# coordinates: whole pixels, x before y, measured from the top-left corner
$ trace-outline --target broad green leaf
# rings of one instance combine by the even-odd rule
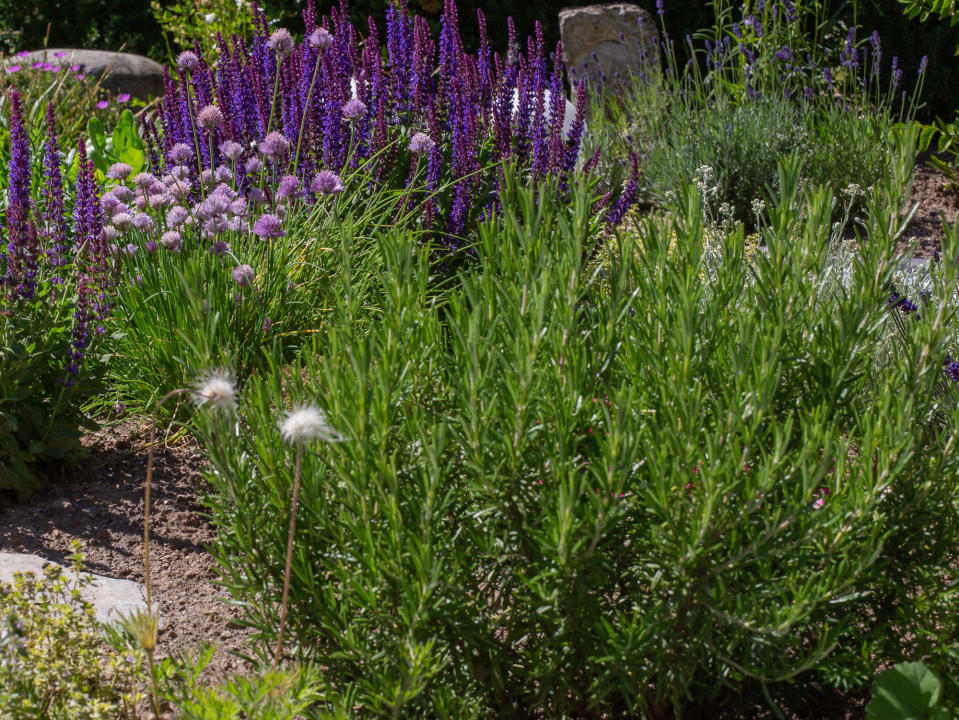
[[[916,662],[899,664],[882,674],[877,680],[873,690],[873,698],[867,708],[866,720],[924,720],[935,717],[931,712],[938,701],[941,691],[941,682],[931,670],[922,663]]]

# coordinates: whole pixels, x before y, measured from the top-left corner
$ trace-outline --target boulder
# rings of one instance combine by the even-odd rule
[[[101,87],[116,94],[127,93],[135,97],[146,100],[163,94],[163,66],[155,61],[140,55],[99,50],[52,48],[32,52],[15,58],[18,64],[27,65],[38,61],[65,67],[80,66],[81,72],[89,76],[101,78]]]
[[[611,3],[578,7],[565,8],[558,13],[564,58],[571,87],[575,88],[581,78],[586,77],[591,88],[603,87],[614,93],[630,86],[634,77],[652,76],[659,73],[659,37],[653,17],[639,6],[629,3]]]
[[[103,623],[115,622],[135,610],[146,610],[143,586],[133,581],[106,577],[90,573],[83,573],[94,581],[82,589],[82,597],[93,605],[97,620]],[[32,573],[38,576],[42,574],[45,567],[57,564],[36,555],[20,553],[0,552],[0,584],[12,584],[16,573]],[[68,578],[73,578],[73,571],[65,567],[64,572]],[[159,625],[164,626],[162,617]]]

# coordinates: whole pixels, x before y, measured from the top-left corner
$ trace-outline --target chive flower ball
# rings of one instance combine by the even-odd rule
[[[309,188],[315,193],[328,196],[340,193],[344,189],[339,176],[335,173],[329,170],[321,170],[313,180]]]
[[[200,127],[210,131],[216,130],[224,124],[224,117],[222,111],[216,106],[211,104],[206,106],[199,111],[197,118],[197,122]]]
[[[180,53],[177,58],[177,65],[179,69],[185,72],[191,72],[199,65],[199,57],[193,52],[188,50]]]
[[[417,132],[412,137],[409,146],[410,152],[415,156],[427,154],[435,147],[435,143],[430,136],[422,132]]]
[[[108,178],[124,181],[132,173],[132,166],[122,162],[117,162],[110,167],[107,173]]]
[[[255,277],[255,272],[251,266],[247,264],[243,264],[235,267],[232,271],[232,276],[234,280],[238,285],[243,286],[251,285]]]
[[[324,28],[320,27],[315,30],[308,38],[308,43],[311,48],[315,50],[326,50],[332,46],[333,38],[331,34]]]
[[[342,110],[342,115],[347,121],[352,122],[363,118],[367,112],[367,107],[361,100],[354,98],[344,103]]]
[[[282,225],[282,220],[275,214],[267,213],[260,216],[254,224],[253,232],[262,239],[266,239],[278,237],[285,235]]]
[[[294,48],[294,42],[290,32],[282,28],[272,32],[266,46],[280,55],[286,55],[292,53]]]
[[[290,148],[290,142],[281,132],[274,131],[269,133],[263,141],[259,145],[259,150],[261,154],[268,158],[282,157],[288,153]]]

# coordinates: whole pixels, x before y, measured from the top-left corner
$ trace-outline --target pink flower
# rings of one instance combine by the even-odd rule
[[[24,57],[28,56],[31,52],[24,50],[20,51],[19,50],[16,54],[17,57]]]
[[[199,57],[193,52],[188,50],[180,53],[177,58],[177,65],[179,69],[185,72],[190,72],[196,68],[199,63]]]
[[[281,28],[272,33],[267,43],[267,47],[273,50],[278,54],[283,55],[292,53],[294,46],[294,42],[292,37],[288,30]]]
[[[342,115],[346,120],[351,122],[359,119],[365,116],[367,112],[367,107],[361,100],[354,98],[345,103],[342,108]]]
[[[96,107],[99,109],[105,109],[109,106],[109,102],[105,100],[102,100],[96,103]]]
[[[9,73],[13,73],[17,72],[21,69],[21,65],[13,65],[7,67],[7,72]]]
[[[127,93],[121,93],[116,98],[118,103],[124,103],[130,100],[131,95]]]
[[[78,64],[70,67],[70,70],[76,73],[80,72],[82,70],[82,66]]]
[[[57,58],[61,58],[65,56],[67,52],[61,51],[53,53],[53,56]]]
[[[224,122],[224,117],[222,111],[216,106],[211,104],[204,107],[200,110],[197,116],[197,124],[202,128],[212,131],[220,127]]]
[[[35,62],[31,65],[32,69],[37,70],[44,68],[44,63],[39,61]]]

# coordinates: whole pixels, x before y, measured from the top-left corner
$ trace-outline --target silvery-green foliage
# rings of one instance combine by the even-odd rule
[[[678,214],[665,227],[650,219],[617,236],[617,250],[604,268],[590,262],[596,235],[585,188],[577,188],[568,206],[505,181],[503,216],[480,227],[474,262],[441,286],[431,281],[429,252],[397,231],[378,236],[379,272],[360,288],[345,279],[323,327],[293,368],[275,367],[242,388],[236,427],[217,415],[197,415],[197,431],[214,464],[210,504],[223,582],[258,632],[265,657],[276,632],[293,474],[293,452],[276,428],[283,410],[315,401],[344,440],[304,451],[290,602],[290,655],[322,664],[329,688],[351,693],[354,717],[680,717],[711,712],[752,684],[815,679],[842,687],[868,684],[876,658],[900,658],[906,650],[944,659],[956,629],[957,599],[950,578],[959,553],[959,457],[952,451],[959,412],[932,392],[946,349],[940,329],[924,324],[885,365],[874,363],[875,346],[888,332],[885,306],[902,184],[894,178],[870,196],[869,237],[843,281],[821,288],[834,263],[833,192],[800,183],[801,164],[794,156],[778,162],[777,196],[770,198],[762,251],[745,258],[741,227],[715,245],[705,242],[701,192],[688,185],[677,199]]]

